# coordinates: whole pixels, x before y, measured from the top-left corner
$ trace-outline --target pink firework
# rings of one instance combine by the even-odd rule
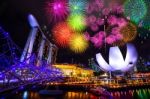
[[[90,3],[88,3],[85,9],[87,14],[91,14],[94,10],[93,4],[92,6]]]
[[[116,25],[117,23],[117,17],[113,15],[112,15],[110,16],[109,16],[107,20],[108,24],[110,24],[112,27],[112,25]]]
[[[97,32],[99,28],[97,24],[95,23],[90,26],[91,30],[95,32],[96,30]]]
[[[53,22],[64,20],[67,16],[69,12],[69,8],[68,5],[67,0],[52,0],[49,2],[47,2],[46,9],[46,13],[48,17],[48,18],[50,21],[50,22],[54,21]]]
[[[127,21],[123,18],[118,18],[117,20],[117,24],[119,27],[123,27],[127,25]]]
[[[104,37],[105,35],[106,37],[106,32],[102,31],[99,31],[98,34]]]
[[[120,28],[119,27],[116,27],[112,28],[112,29],[111,33],[114,34],[120,34]]]
[[[106,43],[109,44],[113,44],[116,40],[114,35],[109,35],[106,39]]]
[[[85,40],[88,41],[90,40],[90,36],[88,32],[85,32],[84,35]]]
[[[101,9],[104,7],[104,0],[95,0],[95,2],[100,10]]]
[[[96,34],[92,37],[90,38],[92,39],[90,39],[92,43],[93,43],[95,47],[101,47],[102,46],[105,33],[105,32],[102,31]]]
[[[110,11],[110,9],[108,8],[104,8],[102,11],[103,15],[109,15]]]
[[[118,33],[119,34],[115,34],[115,38],[118,42],[118,40],[122,40],[123,38],[122,34]]]
[[[125,11],[124,10],[122,5],[114,5],[112,8],[112,12],[119,14],[121,14]]]
[[[97,18],[97,21],[96,21],[99,26],[104,25],[104,19],[100,18]]]
[[[89,24],[96,22],[96,17],[93,15],[92,15],[88,17],[88,21],[90,22],[87,23],[91,23]]]

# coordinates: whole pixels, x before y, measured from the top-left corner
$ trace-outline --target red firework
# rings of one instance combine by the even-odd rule
[[[54,27],[52,31],[53,31],[53,37],[57,45],[59,45],[61,47],[67,47],[72,36],[73,32],[71,28],[69,27],[67,23],[63,22],[59,23]]]

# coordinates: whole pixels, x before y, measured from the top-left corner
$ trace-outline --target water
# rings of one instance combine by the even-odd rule
[[[39,92],[31,91],[24,91],[22,92],[16,92],[12,94],[6,95],[0,98],[1,99],[109,99],[106,97],[99,97],[87,92],[81,91],[70,91],[64,92],[64,94],[60,96],[42,96],[37,93]],[[122,91],[110,92],[112,96],[111,99],[150,99],[150,89],[137,89],[139,90],[134,90]]]
[[[8,95],[2,98],[5,99],[100,99],[98,97],[93,95],[93,94],[87,92],[79,91],[81,92],[73,91],[69,91],[64,93],[63,95],[59,96],[42,96],[37,93],[39,92],[29,91],[25,91],[23,92],[15,93],[8,96]],[[0,99],[2,99],[1,97]]]
[[[113,99],[150,99],[150,89],[137,89],[139,90],[135,90],[121,91],[111,92],[111,96],[113,96]]]

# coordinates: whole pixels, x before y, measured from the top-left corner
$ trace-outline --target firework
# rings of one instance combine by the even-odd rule
[[[103,8],[104,6],[104,0],[95,0],[96,5],[97,4],[99,9]]]
[[[127,0],[124,5],[124,12],[126,17],[130,17],[130,20],[138,24],[141,19],[146,15],[147,11],[146,5],[144,1],[142,0]]]
[[[87,32],[85,32],[84,35],[85,40],[89,41],[90,39],[90,34]]]
[[[78,53],[82,53],[87,49],[88,45],[88,43],[85,38],[84,35],[82,35],[78,33],[79,34],[74,34],[74,35],[70,41],[70,48],[73,52]]]
[[[69,0],[69,4],[71,12],[72,13],[76,14],[80,14],[84,12],[85,10],[86,1],[84,0]]]
[[[87,20],[88,22],[86,23],[92,24],[96,22],[97,18],[93,15],[92,15],[90,16],[89,16]]]
[[[101,31],[99,32],[92,37],[90,38],[92,39],[90,39],[92,43],[93,43],[95,47],[100,48],[103,44],[103,40],[106,33],[103,31]]]
[[[85,29],[86,27],[86,23],[84,15],[80,14],[72,14],[68,17],[68,21],[67,19],[69,25],[76,31],[81,31]]]
[[[147,28],[145,29],[150,29],[150,13],[148,11],[147,14],[146,14],[141,22],[142,23],[142,27]],[[150,0],[144,0],[145,3],[147,7],[147,9],[150,9]]]
[[[112,26],[112,25],[116,25],[117,23],[117,17],[113,15],[109,16],[107,20],[108,24]]]
[[[127,25],[127,21],[123,18],[118,18],[117,20],[117,24],[119,27],[123,27]]]
[[[64,20],[68,14],[69,10],[69,9],[68,5],[67,0],[53,0],[51,1],[46,3],[46,13],[48,17],[48,19],[51,21],[49,22],[54,22]]]
[[[113,44],[116,40],[114,35],[111,35],[106,38],[106,43],[109,44]]]
[[[112,28],[112,29],[111,33],[114,34],[120,34],[120,28],[119,27],[116,27]]]
[[[112,12],[114,13],[121,14],[124,12],[123,6],[121,5],[114,5],[112,8]]]
[[[127,43],[122,40],[119,40],[110,45],[117,46],[123,46]]]
[[[59,23],[53,28],[53,36],[57,45],[59,45],[61,47],[67,47],[71,38],[73,34],[73,33],[72,29],[69,27],[67,23],[63,22]]]
[[[108,8],[104,8],[102,11],[103,16],[104,15],[108,15],[110,13],[110,9]]]
[[[97,24],[95,23],[91,25],[90,26],[91,30],[95,32],[98,31],[99,28]]]
[[[148,14],[143,18],[142,23],[142,27],[147,28],[145,29],[150,29],[150,13]]]
[[[104,19],[98,18],[97,17],[97,21],[96,21],[99,26],[104,25]]]
[[[92,4],[88,3],[85,8],[87,14],[91,14],[94,10],[94,8]]]
[[[119,34],[115,34],[115,37],[116,41],[120,40],[124,39],[123,38],[122,34],[118,33]]]
[[[128,23],[127,25],[121,28],[120,33],[121,33],[123,37],[123,41],[126,42],[132,41],[136,36],[137,34],[137,29],[135,25],[131,23]]]

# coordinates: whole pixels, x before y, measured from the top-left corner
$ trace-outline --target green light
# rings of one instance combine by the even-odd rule
[[[77,10],[79,8],[76,6],[74,6],[74,9]]]
[[[142,20],[142,27],[147,28],[145,29],[150,29],[150,13],[148,11],[147,13]],[[146,5],[147,9],[150,9],[150,0],[144,0],[144,1]]]
[[[142,0],[127,0],[124,5],[124,9],[125,11],[124,12],[126,17],[130,17],[130,20],[137,24],[139,23],[142,18],[146,15],[147,11],[146,5],[144,1]]]
[[[81,31],[85,29],[86,27],[85,17],[81,14],[73,14],[69,16],[68,19],[68,23],[73,29],[77,31]]]

